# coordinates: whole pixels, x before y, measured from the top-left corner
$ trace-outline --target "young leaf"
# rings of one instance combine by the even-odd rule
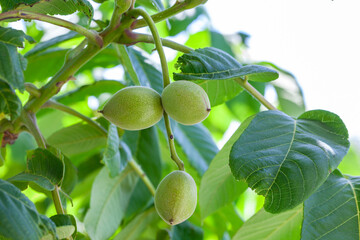
[[[114,237],[114,240],[137,240],[149,224],[153,223],[158,220],[160,219],[155,209],[156,208],[151,208],[138,215],[128,224],[121,230],[119,234]]]
[[[8,28],[0,27],[0,42],[11,45],[15,45],[14,46],[23,48],[25,39],[29,41],[30,43],[34,43],[35,41],[33,38],[25,34],[23,31],[10,28]]]
[[[3,113],[9,115],[11,120],[13,120],[19,116],[21,112],[22,107],[21,102],[17,96],[11,88],[7,83],[1,80],[0,81],[0,113]]]
[[[6,180],[17,186],[20,190],[24,190],[26,189],[29,182],[31,182],[35,184],[41,188],[47,191],[53,191],[55,187],[54,186],[50,181],[50,180],[45,177],[29,173],[23,172],[24,173],[20,173]]]
[[[58,214],[51,217],[49,218],[55,223],[56,227],[56,232],[59,238],[59,239],[63,239],[68,238],[71,236],[74,237],[76,236],[77,228],[76,221],[74,217],[74,216],[67,214]]]
[[[238,231],[232,239],[235,240],[257,240],[261,239],[274,240],[300,240],[301,225],[302,221],[303,211],[303,206],[299,206],[289,211],[278,214],[272,214],[267,212],[262,209],[251,218],[247,221],[244,224]]]
[[[68,15],[78,11],[83,13],[91,19],[94,11],[92,5],[86,0],[66,0],[68,1],[60,0],[16,0],[12,1],[4,0],[0,0],[0,4],[2,8],[3,12],[9,11],[15,9],[20,10],[20,9],[28,11],[35,12],[43,14],[58,15]]]
[[[236,181],[233,176],[230,169],[229,164],[229,155],[232,147],[235,142],[241,135],[253,118],[251,117],[245,121],[237,130],[223,147],[214,158],[211,163],[208,170],[205,173],[201,181],[199,192],[199,201],[201,214],[201,218],[204,219],[208,216],[213,213],[220,208],[233,201],[242,193],[247,189],[247,184],[242,181]]]
[[[265,210],[275,214],[293,208],[308,198],[326,179],[331,171],[337,167],[349,148],[348,133],[343,121],[335,114],[320,109],[303,113],[298,119],[294,119],[279,111],[269,111],[258,113],[233,146],[230,155],[230,168],[236,179],[244,179],[252,189],[255,189],[258,194],[265,196]]]
[[[249,81],[269,82],[278,78],[278,73],[275,71],[266,67],[257,65],[248,65],[244,66],[227,53],[219,49],[210,47],[206,48],[198,49],[189,53],[185,54],[178,59],[177,65],[182,72],[180,73],[174,73],[174,80],[228,80],[247,77]]]
[[[9,84],[14,88],[23,91],[24,89],[24,76],[23,71],[25,68],[26,62],[21,55],[17,52],[17,48],[16,46],[0,42],[0,79],[3,80]]]
[[[37,240],[49,232],[55,238],[55,224],[51,220],[44,216],[39,214],[36,209],[34,204],[13,185],[1,179],[0,180],[0,220],[0,238],[17,239],[22,239]]]
[[[129,206],[129,201],[138,180],[138,178],[134,171],[128,166],[121,174],[114,178],[110,178],[107,168],[103,168],[95,179],[91,192],[90,207],[85,217],[84,221],[87,232],[92,239],[109,239],[119,226],[125,214],[126,210]]]
[[[331,240],[340,239],[344,240],[359,239],[360,237],[360,186],[360,177],[344,176],[337,170],[335,170],[318,190],[305,201],[304,208],[304,219],[302,229],[302,239],[324,239]]]
[[[79,123],[62,129],[52,134],[47,140],[49,144],[55,147],[60,149],[65,155],[69,157],[78,154],[84,153],[90,150],[97,148],[104,147],[106,144],[106,134],[97,128],[87,124]]]
[[[117,128],[114,124],[110,124],[109,126],[108,135],[107,145],[105,149],[104,154],[103,160],[110,173],[110,176],[113,177],[117,176],[125,167],[127,162],[126,156],[121,156],[119,147],[120,143],[119,137],[118,135]]]

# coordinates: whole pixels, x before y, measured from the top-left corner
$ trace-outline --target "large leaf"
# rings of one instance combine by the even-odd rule
[[[10,28],[6,28],[0,27],[0,42],[18,47],[24,47],[24,43],[25,39],[32,43],[34,43],[35,42],[33,38],[25,34],[23,31]]]
[[[104,239],[108,239],[115,232],[124,216],[127,208],[130,204],[129,202],[130,198],[138,180],[138,178],[134,171],[128,166],[120,175],[114,178],[110,178],[107,169],[104,167],[94,181],[91,194],[90,208],[87,213],[84,221],[87,231],[91,238],[99,240]]]
[[[65,56],[68,50],[66,49],[52,48],[35,55],[31,55],[27,58],[28,62],[28,66],[24,72],[26,82],[44,81],[51,77],[55,75],[57,71],[61,68],[64,62]]]
[[[55,237],[55,226],[53,222],[46,217],[38,213],[34,204],[13,185],[5,181],[0,179],[0,238],[3,237],[10,239],[15,239],[22,240],[20,239],[39,240],[44,234],[50,233]]]
[[[124,134],[123,139],[128,145],[131,151],[133,157],[148,177],[153,185],[156,187],[160,181],[162,176],[162,163],[159,144],[158,135],[155,127],[151,127],[140,131],[128,131]],[[132,204],[128,207],[126,215],[128,216],[133,214],[146,206],[152,197],[150,193],[145,184],[141,181],[139,181],[133,194],[130,200]]]
[[[255,81],[266,82],[274,80],[278,78],[278,73],[275,71],[266,67],[257,65],[246,65],[244,66],[227,53],[219,49],[210,47],[206,48],[198,49],[179,57],[177,64],[181,71],[181,73],[174,73],[174,80],[227,80],[246,77],[250,81]]]
[[[258,194],[265,196],[264,210],[274,213],[278,213],[293,208],[308,198],[326,179],[331,171],[337,167],[349,148],[348,133],[343,121],[335,114],[320,109],[303,113],[298,119],[294,119],[279,111],[269,111],[258,113],[233,146],[230,155],[230,164],[231,170],[236,179],[244,179],[252,189],[255,189]]]
[[[96,148],[105,147],[107,134],[95,126],[79,123],[74,125],[61,129],[50,136],[47,140],[49,144],[55,147],[60,149],[66,156],[71,156],[87,152]]]
[[[25,68],[26,62],[24,58],[17,52],[17,48],[16,46],[0,42],[0,78],[11,85],[14,89],[24,90],[24,76],[23,71]]]
[[[263,209],[261,210],[251,218],[247,221],[244,224],[235,235],[232,239],[235,240],[258,240],[262,239],[271,240],[299,240],[300,238],[301,227],[303,212],[302,205],[289,211],[284,212],[280,214],[272,214],[267,212]]]
[[[0,0],[0,4],[2,8],[3,12],[15,9],[22,9],[28,11],[40,13],[44,14],[57,15],[68,15],[78,11],[82,12],[90,18],[92,18],[93,14],[93,8],[91,4],[86,0],[65,0],[67,1],[61,0],[15,0],[11,1],[7,0]]]
[[[360,177],[343,176],[337,169],[331,174],[323,185],[312,195],[305,201],[304,208],[304,218],[302,230],[302,240],[321,239],[331,240],[340,239],[345,240],[360,239]]]
[[[151,208],[138,215],[128,224],[124,227],[121,231],[114,239],[115,240],[137,240],[149,224],[153,223],[155,221],[160,219],[155,209],[156,208]]]
[[[214,158],[211,163],[208,170],[205,173],[201,181],[199,192],[199,201],[201,213],[201,218],[204,219],[211,214],[220,208],[224,206],[230,202],[235,200],[239,195],[247,189],[247,184],[243,181],[236,181],[231,172],[229,165],[229,155],[232,147],[235,142],[241,135],[245,129],[251,121],[253,117],[251,117],[242,124],[223,147]]]
[[[21,112],[21,108],[22,108],[21,102],[15,93],[7,83],[1,80],[0,81],[0,113],[3,113],[9,115],[11,120],[13,120],[19,116]]]

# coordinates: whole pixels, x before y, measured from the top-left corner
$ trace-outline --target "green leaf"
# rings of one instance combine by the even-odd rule
[[[0,238],[3,237],[11,239],[20,239],[37,240],[49,232],[53,236],[55,236],[55,226],[53,222],[45,216],[39,214],[36,209],[34,204],[13,185],[1,179],[0,180],[0,220]]]
[[[48,178],[42,176],[24,172],[22,173],[20,173],[8,179],[7,180],[19,188],[19,189],[24,190],[26,189],[29,182],[33,182],[34,183],[41,188],[47,191],[53,191],[55,187],[54,186],[50,181]]]
[[[242,181],[236,181],[231,172],[229,165],[229,155],[232,147],[235,142],[241,135],[253,118],[253,116],[244,122],[237,130],[213,159],[208,169],[205,173],[201,180],[199,192],[199,202],[201,214],[201,218],[204,219],[208,216],[227,204],[233,201],[242,193],[247,189],[247,184]]]
[[[26,53],[24,56],[25,57],[29,57],[33,55],[35,55],[50,48],[58,45],[59,44],[74,38],[80,36],[77,32],[70,31],[69,33],[56,37],[46,41],[40,42],[33,48],[27,52]]]
[[[90,208],[85,217],[84,221],[87,232],[92,239],[107,239],[114,234],[125,214],[126,210],[130,205],[129,201],[138,180],[138,178],[134,171],[128,166],[120,175],[114,178],[110,178],[107,169],[104,167],[94,181],[91,193]]]
[[[293,208],[308,198],[326,179],[331,171],[336,168],[348,150],[349,146],[347,129],[341,119],[336,114],[321,110],[314,110],[302,114],[298,119],[294,119],[279,111],[269,111],[258,113],[233,146],[230,155],[230,168],[236,179],[244,179],[252,189],[255,189],[258,194],[265,196],[264,210],[274,213],[278,213]]]
[[[23,31],[10,28],[8,28],[0,27],[0,42],[11,45],[15,45],[14,46],[23,48],[25,39],[29,41],[30,43],[34,43],[35,41],[33,38],[25,34]]]
[[[23,91],[24,89],[24,76],[23,71],[25,68],[25,61],[21,55],[17,51],[17,47],[13,45],[7,44],[0,42],[0,78],[9,84],[14,88]]]
[[[208,168],[212,160],[219,151],[210,133],[202,124],[198,124],[190,126],[186,126],[181,124],[177,124],[175,121],[171,121],[175,138],[175,140],[181,147],[189,160],[191,165],[196,169],[198,173],[202,176]]]
[[[10,116],[10,119],[13,120],[20,116],[21,111],[22,107],[21,102],[15,93],[7,83],[1,80],[0,81],[0,113],[3,113]]]
[[[193,10],[195,11],[188,11],[183,13],[182,15],[178,16],[171,17],[168,21],[170,26],[169,32],[169,36],[174,36],[186,30],[192,22],[193,23],[198,17],[202,16],[206,16],[209,20],[209,18],[207,15],[207,13],[203,7],[198,7]]]
[[[106,133],[102,131],[94,126],[82,123],[78,123],[65,128],[60,129],[51,135],[47,140],[49,144],[55,147],[60,149],[66,156],[70,157],[79,154],[87,152],[94,149],[106,146]]]
[[[261,239],[272,240],[300,240],[301,224],[302,223],[303,209],[301,205],[291,210],[278,214],[272,214],[267,212],[262,209],[251,218],[247,221],[244,224],[231,240],[257,240]]]
[[[110,176],[113,177],[117,176],[125,167],[127,162],[126,156],[121,156],[119,147],[120,143],[120,140],[118,134],[117,128],[114,124],[110,124],[109,126],[107,144],[106,148],[105,148],[103,160],[110,173]]]
[[[172,237],[171,239],[174,240],[181,240],[185,239],[198,240],[203,240],[204,234],[202,228],[196,226],[187,221],[184,222],[174,226],[172,229],[171,233]]]
[[[56,227],[56,232],[59,238],[60,239],[69,238],[70,236],[75,237],[77,229],[76,222],[74,216],[67,214],[58,214],[51,217],[49,218],[55,223]]]
[[[126,131],[123,137],[123,141],[128,145],[131,151],[133,157],[136,161],[141,167],[148,177],[153,185],[156,187],[160,181],[162,176],[162,161],[160,151],[158,136],[155,126],[141,131]],[[141,181],[139,181],[131,197],[130,201],[132,204],[127,208],[126,216],[129,216],[135,213],[141,209],[147,206],[148,202],[152,197],[148,189],[145,184]]]
[[[133,48],[127,48],[127,51],[132,64],[135,71],[139,79],[142,86],[147,86],[152,88],[158,92],[160,95],[162,92],[163,88],[162,75],[160,71],[155,67],[154,68],[154,64],[148,63],[150,62],[149,57],[146,53],[142,51],[138,51]]]
[[[227,53],[233,57],[235,56],[231,48],[231,46],[225,37],[225,36],[220,33],[215,31],[212,31],[210,32],[211,36],[211,46],[215,48],[221,49],[223,51]]]
[[[70,194],[75,187],[78,181],[78,171],[74,164],[70,161],[70,159],[64,156],[64,160],[65,170],[63,180],[61,184],[61,190],[65,192],[66,194],[70,195]]]
[[[120,60],[126,71],[126,72],[130,77],[134,85],[140,85],[140,81],[135,70],[132,62],[129,55],[129,51],[127,47],[123,45],[117,44],[115,47],[118,53]]]
[[[28,65],[24,73],[25,78],[26,82],[44,81],[53,76],[59,71],[63,64],[65,59],[65,56],[69,49],[52,48],[52,49],[47,50],[31,56],[27,57]]]
[[[140,5],[156,11],[156,10],[161,11],[163,11],[165,9],[161,0],[137,0],[135,3]]]
[[[242,65],[235,59],[227,53],[219,49],[210,47],[206,48],[198,49],[189,53],[185,54],[178,59],[177,65],[182,72],[180,73],[174,73],[174,80],[229,80],[239,78],[246,78],[250,81],[268,82],[278,78],[278,73],[275,71],[266,67],[257,65]]]
[[[322,239],[331,240],[340,239],[345,240],[360,239],[360,177],[344,176],[337,170],[335,170],[318,190],[305,201],[304,208],[304,219],[302,229],[302,239],[306,240],[315,239]]]
[[[156,208],[151,208],[138,215],[128,224],[121,230],[119,234],[115,236],[114,240],[137,240],[146,228],[151,224],[156,221],[160,219],[155,209]]]
[[[78,11],[83,13],[91,19],[94,11],[92,5],[86,0],[65,0],[67,1],[61,0],[15,0],[11,1],[7,0],[0,0],[0,4],[2,8],[3,12],[16,9],[18,10],[22,9],[23,10],[44,14],[57,15],[68,15]]]

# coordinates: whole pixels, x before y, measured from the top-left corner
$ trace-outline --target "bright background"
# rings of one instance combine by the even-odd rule
[[[359,58],[360,54],[360,0],[304,0],[300,1],[278,0],[208,0],[205,6],[217,31],[226,34],[232,34],[238,31],[244,31],[250,35],[249,46],[249,55],[253,61],[270,61],[291,72],[295,75],[303,90],[306,102],[307,110],[316,109],[322,109],[331,111],[339,115],[343,120],[348,128],[351,139],[360,139],[360,81],[358,72],[360,68]]]

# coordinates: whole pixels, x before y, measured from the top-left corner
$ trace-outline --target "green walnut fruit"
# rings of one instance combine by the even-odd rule
[[[164,221],[170,225],[175,225],[180,223],[188,219],[194,212],[196,207],[197,199],[197,191],[196,184],[193,178],[187,173],[183,171],[174,171],[166,176],[159,184],[156,190],[154,204],[155,202],[155,207],[159,215]]]
[[[172,83],[167,86],[163,91],[162,96],[162,104],[165,111],[169,116],[178,122],[187,125],[192,125],[198,123],[202,121],[209,115],[211,108],[209,99],[206,92],[198,85],[192,82],[188,81],[181,80]]]
[[[139,130],[147,128],[152,126],[158,122],[162,118],[163,114],[163,109],[161,103],[161,96],[154,90],[147,87],[135,86],[133,87],[127,87],[122,89],[114,94],[108,101],[101,112],[105,118],[117,126],[123,129],[128,130]]]

